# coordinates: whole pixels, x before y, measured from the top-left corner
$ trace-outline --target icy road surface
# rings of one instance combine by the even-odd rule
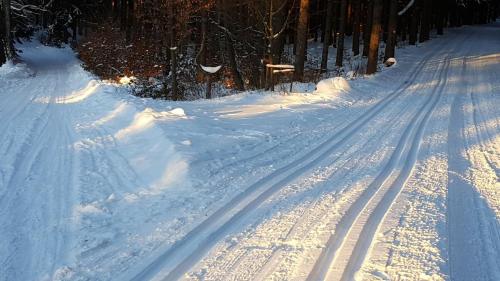
[[[330,90],[313,91],[314,85],[298,85],[302,93],[287,95],[254,92],[210,101],[172,102],[133,98],[123,87],[96,80],[82,69],[71,50],[45,47],[32,43],[21,46],[24,64],[3,66],[0,71],[0,281],[8,280],[313,280],[500,280],[500,24],[447,30],[447,34],[422,45],[398,50],[398,64],[372,77],[330,83]]]

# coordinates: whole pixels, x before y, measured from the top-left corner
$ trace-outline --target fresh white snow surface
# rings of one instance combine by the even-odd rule
[[[316,85],[298,84],[302,92],[288,95],[253,92],[207,101],[173,102],[142,99],[128,95],[125,86],[99,81],[83,70],[71,49],[56,49],[33,43],[21,44],[23,64],[0,67],[0,280],[425,280],[500,280],[500,24],[492,25],[451,29],[446,34],[416,48],[398,49],[398,63],[374,76],[355,80],[331,79]]]

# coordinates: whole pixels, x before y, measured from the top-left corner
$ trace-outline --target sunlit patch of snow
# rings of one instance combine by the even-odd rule
[[[174,115],[184,117],[186,116],[185,111],[181,108],[176,108],[170,111],[170,113]]]
[[[351,90],[349,83],[345,78],[341,77],[333,77],[335,78],[331,78],[320,81],[317,85],[315,93],[332,94],[337,94],[343,92],[347,92]]]
[[[130,76],[124,76],[119,79],[119,83],[123,85],[127,85],[132,83],[136,78],[137,77],[132,76],[128,77]]]
[[[87,85],[86,87],[80,90],[76,91],[71,94],[64,97],[57,101],[56,103],[63,104],[68,104],[81,102],[86,99],[88,98],[97,92],[96,90],[99,88],[100,84],[99,82],[95,80],[91,80]]]
[[[125,103],[119,103],[121,104],[117,107],[115,109],[105,116],[101,118],[93,123],[93,126],[99,126],[104,125],[104,124],[109,122],[118,116],[125,111],[131,106]]]
[[[177,108],[173,110],[165,112],[158,112],[150,108],[147,108],[142,111],[136,114],[132,123],[127,127],[119,131],[114,135],[118,139],[123,139],[140,133],[150,128],[154,125],[155,120],[165,121],[171,119],[186,118],[186,114],[182,108]]]

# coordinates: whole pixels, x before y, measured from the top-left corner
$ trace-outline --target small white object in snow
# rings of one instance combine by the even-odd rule
[[[316,87],[316,93],[335,93],[343,91],[350,91],[351,88],[348,82],[345,78],[341,77],[333,77],[335,78],[331,78],[323,80],[318,83]]]
[[[176,108],[172,110],[171,109],[170,113],[177,116],[186,116],[185,111],[181,108]]]
[[[123,76],[125,77],[121,77],[119,81],[119,83],[124,85],[129,84],[136,78],[132,76],[133,77]]]
[[[115,193],[112,193],[107,199],[106,201],[108,202],[112,202],[116,201],[116,197]]]
[[[384,64],[386,67],[390,67],[396,64],[397,62],[398,61],[394,58],[390,58],[386,60]]]
[[[200,66],[204,72],[210,73],[213,74],[217,73],[222,67],[222,65],[212,67],[208,66],[200,65]]]

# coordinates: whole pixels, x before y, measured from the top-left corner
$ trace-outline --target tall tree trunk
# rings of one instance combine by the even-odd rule
[[[131,43],[133,30],[134,24],[134,0],[128,0],[127,18],[126,31],[126,40],[127,44],[130,44]]]
[[[325,22],[325,34],[323,44],[322,55],[321,68],[321,72],[323,73],[327,71],[328,58],[329,52],[329,48],[331,43],[332,35],[333,16],[334,4],[334,0],[328,0],[327,7],[327,12]]]
[[[4,34],[3,21],[0,21],[0,66],[2,66],[6,61],[6,57],[4,47]],[[0,14],[3,14],[3,11],[1,7],[0,8]]]
[[[359,50],[360,44],[360,31],[361,25],[360,27],[361,11],[361,0],[353,0],[355,1],[353,5],[354,12],[353,21],[353,36],[352,47],[353,55],[356,56],[359,54],[360,48]]]
[[[437,6],[436,20],[437,34],[439,35],[443,35],[444,33],[444,29],[443,31],[444,26],[445,16],[446,3],[440,1],[436,4]]]
[[[403,41],[404,43],[407,39],[408,26],[409,26],[408,22],[406,19],[407,17],[405,16],[399,17],[400,21],[399,20],[398,26],[401,26],[400,31],[397,33],[400,33],[402,43]]]
[[[270,23],[270,27],[272,27],[272,37],[270,41],[270,45],[271,59],[273,64],[280,64],[283,52],[285,40],[285,32],[281,32],[285,27],[288,9],[288,4],[280,0],[271,0],[272,7],[271,16],[272,23]],[[274,37],[277,33],[278,37]],[[278,11],[275,10],[278,9]]]
[[[207,64],[207,47],[208,27],[208,8],[200,10],[201,22],[201,29],[200,48],[196,57],[196,63],[200,65],[206,66]],[[205,72],[200,68],[202,67],[198,67],[197,72],[197,79],[198,81],[202,81],[206,80],[207,76]]]
[[[124,31],[126,30],[127,20],[127,0],[120,0],[120,30]]]
[[[241,72],[239,70],[237,63],[236,52],[234,47],[234,43],[228,31],[231,30],[231,21],[229,16],[230,6],[231,0],[221,0],[222,8],[222,13],[220,19],[220,25],[226,28],[224,32],[224,47],[226,55],[228,60],[229,66],[235,85],[238,90],[243,91],[244,89],[244,84]]]
[[[310,0],[301,0],[300,3],[299,21],[298,22],[296,43],[297,45],[295,57],[295,79],[301,81],[303,80],[304,74],[304,68],[306,53],[308,32],[309,12],[309,8]]]
[[[3,30],[4,34],[3,43],[3,47],[6,60],[12,59],[15,55],[12,38],[11,35],[11,1],[9,0],[3,0],[2,5],[3,3]]]
[[[430,22],[432,9],[431,8],[431,4],[430,0],[423,0],[423,7],[421,15],[422,14],[421,19],[422,17],[421,24],[421,28],[419,38],[419,42],[424,42],[430,39]]]
[[[395,49],[397,38],[397,20],[398,1],[396,0],[391,0],[390,3],[389,13],[388,30],[388,35],[387,42],[385,50],[385,56],[384,60],[386,60],[390,58],[395,57]]]
[[[373,16],[374,0],[368,0],[366,4],[366,19],[365,24],[363,28],[363,38],[364,42],[363,49],[363,56],[365,57],[369,55],[370,38],[372,27],[373,20]]]
[[[419,17],[420,13],[417,7],[417,6],[414,5],[411,9],[410,23],[409,28],[409,44],[411,45],[415,45],[417,40],[418,27],[419,23]]]
[[[179,91],[177,74],[178,58],[179,42],[177,42],[176,35],[177,30],[176,29],[176,25],[174,4],[170,3],[168,6],[168,23],[170,30],[169,38],[170,54],[170,66],[172,85],[172,100],[181,100],[182,97]]]
[[[177,71],[177,67],[178,47],[176,47],[172,46],[171,48],[170,46],[171,67],[172,89],[172,98],[175,100],[180,100],[182,99],[179,93],[178,86]]]
[[[381,28],[381,20],[382,16],[383,0],[374,0],[373,13],[373,20],[370,39],[370,43],[368,59],[367,70],[367,74],[371,74],[375,73],[377,69],[379,49],[379,45]]]
[[[344,45],[344,41],[346,28],[347,20],[347,5],[348,0],[343,0],[341,1],[340,12],[340,21],[337,46],[336,62],[336,66],[338,67],[342,67],[343,63]]]

